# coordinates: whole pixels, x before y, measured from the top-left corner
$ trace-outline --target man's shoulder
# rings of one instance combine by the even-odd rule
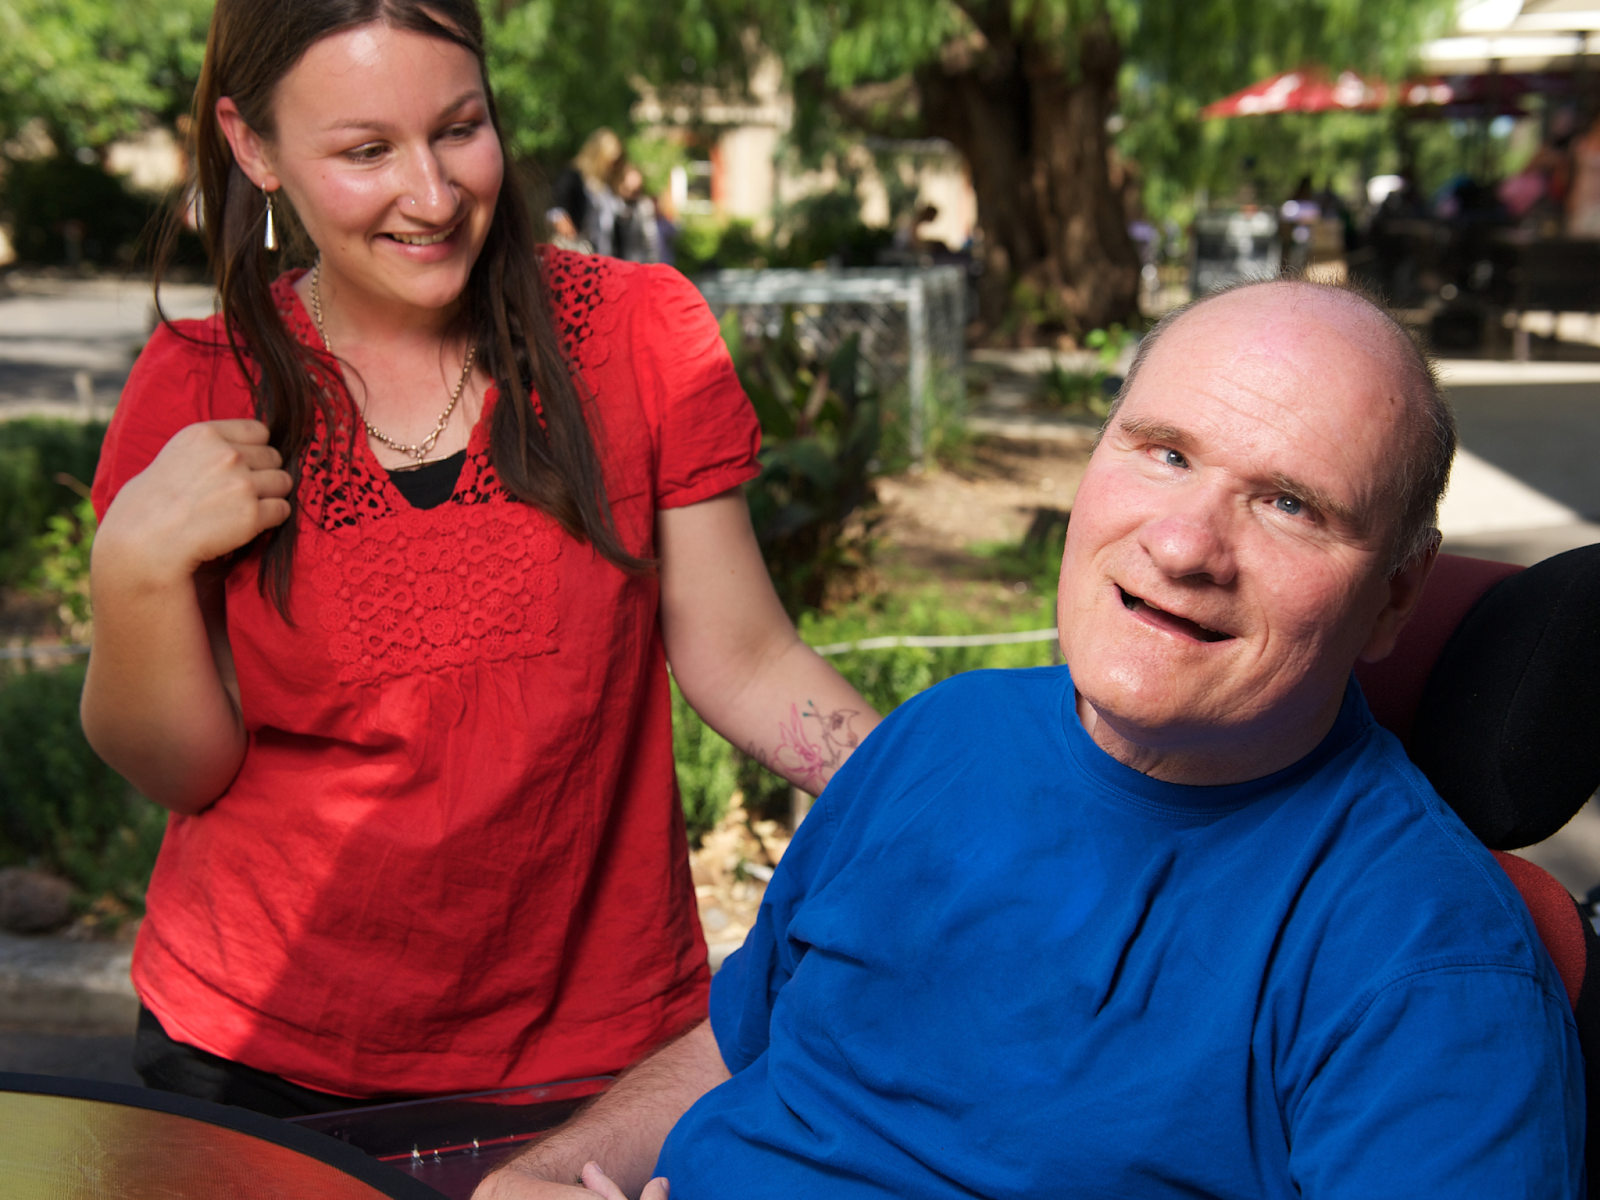
[[[1312,788],[1316,801],[1326,806],[1304,850],[1316,864],[1303,881],[1303,919],[1292,919],[1319,947],[1321,956],[1347,954],[1367,961],[1373,984],[1428,970],[1473,967],[1530,971],[1551,983],[1532,922],[1513,884],[1486,848],[1437,795],[1390,734],[1374,727],[1366,737],[1324,766]]]

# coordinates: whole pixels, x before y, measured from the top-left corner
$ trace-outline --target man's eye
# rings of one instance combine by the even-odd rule
[[[1165,465],[1183,469],[1187,469],[1189,465],[1185,457],[1180,453],[1171,449],[1164,449],[1159,452],[1159,459]]]
[[[1305,510],[1305,505],[1300,499],[1291,495],[1281,495],[1274,500],[1274,506],[1280,511],[1292,516],[1297,516],[1303,514]]]

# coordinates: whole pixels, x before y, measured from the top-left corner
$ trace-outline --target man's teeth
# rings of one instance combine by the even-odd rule
[[[393,239],[404,244],[418,246],[427,246],[437,244],[445,240],[455,231],[451,229],[434,235],[423,236],[394,233],[388,235]]]
[[[1123,603],[1131,612],[1144,608],[1190,626],[1199,631],[1201,639],[1210,642],[1231,640],[1232,636],[1212,629],[1190,619],[1181,617],[1163,610],[1124,590],[1123,595]]]

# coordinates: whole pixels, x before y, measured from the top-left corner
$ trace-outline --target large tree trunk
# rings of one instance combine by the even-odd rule
[[[1121,49],[1104,23],[1081,30],[1068,46],[1045,46],[1010,26],[1009,5],[993,5],[1001,14],[979,36],[950,49],[939,62],[917,73],[921,112],[927,130],[950,141],[964,154],[971,170],[983,240],[984,271],[979,290],[979,318],[989,336],[1008,332],[1025,341],[1057,329],[1074,334],[1129,320],[1136,312],[1139,265],[1117,189],[1113,185],[1105,125],[1113,105]]]

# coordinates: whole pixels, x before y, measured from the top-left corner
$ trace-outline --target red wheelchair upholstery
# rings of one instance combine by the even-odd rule
[[[1409,741],[1418,705],[1430,674],[1446,644],[1468,613],[1491,587],[1523,569],[1516,565],[1441,553],[1426,584],[1415,617],[1407,624],[1391,655],[1377,663],[1357,663],[1356,674],[1375,718],[1405,743]]]
[[[1528,569],[1443,554],[1391,658],[1376,664],[1359,664],[1356,673],[1376,718],[1399,736],[1411,758],[1474,834],[1487,844],[1522,895],[1573,1005],[1584,1056],[1588,1114],[1587,1141],[1591,1197],[1600,1200],[1600,939],[1587,915],[1563,886],[1541,868],[1506,851],[1536,843],[1564,826],[1600,785],[1600,544],[1553,557]]]

